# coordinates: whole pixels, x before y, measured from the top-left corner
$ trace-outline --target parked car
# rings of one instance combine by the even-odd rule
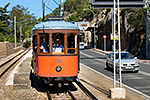
[[[121,52],[121,71],[129,71],[138,72],[140,68],[139,69],[139,64],[137,60],[137,57],[133,57],[129,52]],[[108,53],[106,64],[106,68],[111,69],[109,68],[113,69],[114,57],[114,52],[113,52],[109,54]],[[119,54],[120,53],[116,52],[116,72],[119,72]]]
[[[80,43],[79,44],[79,48],[82,50],[86,49],[85,48],[84,43],[82,42]]]

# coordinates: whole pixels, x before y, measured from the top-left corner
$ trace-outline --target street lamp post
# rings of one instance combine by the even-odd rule
[[[96,43],[95,38],[95,21],[94,23],[94,48],[96,48],[96,44],[95,41]],[[95,17],[95,13],[90,9],[86,8],[82,10],[90,10],[93,14],[93,21]]]

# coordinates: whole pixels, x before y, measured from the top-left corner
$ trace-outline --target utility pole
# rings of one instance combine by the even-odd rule
[[[42,5],[43,13],[43,20],[42,20],[44,23],[45,19],[45,2],[43,2],[43,0],[42,1]]]
[[[120,77],[119,84],[120,82],[119,87],[118,89],[116,86],[116,51],[115,47],[116,49],[115,44],[116,46],[115,41],[117,40],[115,31],[116,31],[115,25],[116,23],[116,17],[115,19],[116,12],[115,14],[116,10],[115,12],[116,4],[115,5],[116,2],[116,0],[114,0],[114,10],[113,8],[114,12],[114,17],[113,15],[114,19],[113,21],[114,23],[114,30],[113,28],[114,34],[113,32],[114,36],[114,63],[113,61],[114,65],[113,67],[114,69],[114,88],[111,88],[110,91],[111,97],[112,99],[117,98],[125,98],[125,93],[126,95],[125,90],[126,89],[122,88],[122,84],[121,81],[122,83],[121,74],[121,51],[120,50],[121,50],[120,35],[120,16],[119,12],[120,14],[119,10],[119,0],[117,0],[118,4],[117,2],[117,4],[118,8],[117,6],[118,16],[118,22],[117,20],[118,26],[118,34],[119,38],[118,36],[119,40],[118,38],[119,45],[118,43],[119,47],[119,72]]]
[[[22,27],[20,25],[20,42],[22,46],[22,28],[21,30]]]
[[[113,42],[114,48],[114,52],[113,50],[114,54],[114,65],[113,63],[114,69],[113,67],[114,71],[114,89],[116,86],[116,67],[114,66],[116,66],[115,62],[116,64],[115,59],[116,61],[116,57],[115,54],[116,56],[115,49],[116,49],[115,40],[116,35],[115,30],[116,30],[115,25],[116,21],[115,18],[116,20],[115,15],[116,11],[115,13],[116,3],[115,5],[116,1],[117,0],[114,0],[114,9],[113,7],[114,15],[113,17],[114,21],[113,19],[114,25],[113,23],[114,29],[113,30],[114,38]]]
[[[14,16],[14,35],[15,45],[15,49],[16,47],[16,16]]]
[[[120,77],[119,75],[120,78],[119,81],[120,79],[119,83],[120,89],[122,86],[122,80],[121,67],[121,45],[120,32],[120,13],[119,4],[119,0],[117,0],[118,4],[116,5],[118,5],[117,9],[118,13],[118,34],[119,38],[118,42],[119,48],[119,73]]]
[[[61,2],[60,15],[60,16],[64,16],[64,7],[63,0],[59,1]]]

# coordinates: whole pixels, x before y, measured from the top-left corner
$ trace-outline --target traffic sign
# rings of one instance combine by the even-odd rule
[[[110,33],[111,40],[114,40],[114,36],[113,32],[111,35]],[[115,35],[115,40],[119,40],[119,38],[118,34],[115,34],[116,36]]]

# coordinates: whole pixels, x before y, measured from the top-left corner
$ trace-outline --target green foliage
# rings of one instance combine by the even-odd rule
[[[43,18],[39,17],[41,18],[38,18],[37,22],[42,22]]]
[[[146,9],[146,10],[150,12],[150,5],[149,7],[150,3],[149,0],[146,5],[148,7],[144,9]]]
[[[70,16],[69,16],[68,20],[67,18],[66,21],[79,21],[81,17],[82,18],[87,16],[88,17],[92,15],[93,14],[89,11],[83,11],[84,8],[89,8],[89,0],[66,0],[65,5],[65,11],[71,13],[75,13]]]
[[[23,45],[24,48],[29,48],[31,44],[31,41],[28,40],[27,39]]]
[[[129,16],[128,23],[132,26],[130,27],[134,27],[138,29],[139,28],[144,26],[144,19],[143,21],[144,17],[144,9],[133,9],[131,10],[130,11],[131,15]]]
[[[24,38],[28,38],[27,37],[28,32],[31,37],[31,30],[35,24],[36,22],[36,16],[35,18],[34,14],[29,14],[31,13],[27,10],[29,9],[22,6],[16,5],[18,6],[15,6],[13,7],[11,13],[10,11],[10,16],[13,23],[12,22],[12,26],[14,22],[14,16],[16,16],[16,20],[17,26],[16,30],[17,36],[18,41],[20,38],[20,25],[22,28],[22,34]],[[11,28],[12,32],[13,34],[14,32],[13,28],[14,26]]]
[[[0,42],[4,42],[4,36],[2,32],[0,32]]]
[[[5,34],[5,38],[4,41],[8,41],[12,43],[15,43],[14,36],[14,34],[7,34],[6,36]]]
[[[29,9],[22,6],[20,6],[18,5],[13,7],[11,11],[7,11],[7,7],[8,7],[10,3],[9,3],[3,7],[0,7],[0,41],[5,41],[14,42],[14,16],[16,16],[16,31],[17,41],[19,41],[20,37],[20,25],[22,28],[22,33],[24,38],[29,37],[27,36],[31,37],[31,30],[35,24],[36,22],[36,18],[34,14],[29,14],[31,13],[27,10]],[[28,34],[30,35],[27,35]]]
[[[7,34],[8,29],[10,24],[10,18],[8,14],[7,7],[8,7],[10,3],[8,3],[8,4],[3,7],[4,8],[0,7],[0,31],[3,35]]]
[[[65,15],[63,16],[68,16],[68,14],[73,14],[69,16],[70,17],[65,20],[67,21],[79,21],[80,19],[81,18],[86,17],[93,16],[92,12],[90,11],[83,11],[84,8],[89,8],[89,0],[66,0],[64,4]],[[56,8],[52,13],[46,15],[45,17],[52,16],[58,16],[60,14],[59,9],[60,8]]]

